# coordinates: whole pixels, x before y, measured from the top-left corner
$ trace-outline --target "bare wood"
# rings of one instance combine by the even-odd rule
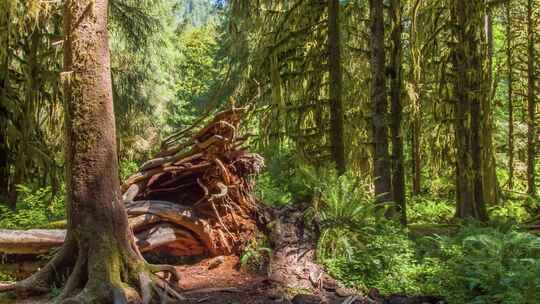
[[[161,219],[175,223],[192,231],[203,243],[208,248],[214,248],[211,236],[211,231],[207,222],[199,218],[190,207],[177,205],[173,203],[165,201],[138,201],[127,204],[128,215],[132,215],[151,214],[159,216]]]
[[[123,202],[125,203],[133,201],[139,192],[143,190],[145,186],[143,182],[138,182],[140,183],[135,183],[130,185],[127,190],[123,193],[122,198]]]
[[[48,252],[51,248],[58,247],[63,244],[66,234],[66,230],[51,230],[35,229],[23,231],[17,230],[10,230],[2,229],[0,232],[0,252],[5,253],[30,254],[39,254]]]
[[[184,246],[184,248],[189,249],[199,247],[204,251],[204,245],[197,241],[193,234],[187,230],[170,224],[160,224],[136,234],[138,248],[143,252],[145,252],[177,242],[187,243],[191,246]],[[198,250],[190,250],[196,252]],[[189,255],[188,251],[185,255]]]

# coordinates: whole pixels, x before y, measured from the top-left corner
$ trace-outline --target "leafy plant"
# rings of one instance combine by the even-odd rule
[[[451,221],[455,211],[455,202],[449,200],[437,199],[425,196],[415,196],[408,201],[407,210],[407,218],[409,223],[419,224],[438,223],[447,223]]]
[[[267,244],[267,238],[259,235],[258,237],[252,239],[248,245],[243,252],[240,261],[240,265],[244,268],[251,271],[258,272],[263,271],[268,264],[272,251]]]
[[[312,170],[305,170],[303,174],[306,178],[306,185],[314,193],[313,206],[308,214],[320,227],[320,236],[318,244],[318,254],[322,259],[344,255],[352,257],[353,253],[352,248],[365,245],[366,235],[373,233],[373,227],[382,216],[384,209],[377,206],[367,196],[368,191],[362,187],[358,180],[349,174],[339,176],[333,171],[329,171],[324,174],[318,175]]]
[[[281,207],[296,202],[306,202],[311,200],[313,192],[310,186],[315,184],[310,168],[305,166],[298,165],[302,163],[294,156],[292,148],[288,146],[277,148],[269,148],[261,152],[265,157],[267,161],[267,167],[264,173],[257,178],[255,192],[258,197],[265,203],[275,207]]]
[[[120,163],[119,170],[120,168],[120,177],[122,181],[124,181],[132,175],[137,172],[139,168],[139,164],[136,162],[132,160],[123,159]]]
[[[513,227],[482,227],[475,224],[469,224],[461,229],[455,237],[440,237],[437,241],[441,250],[441,257],[447,260],[448,267],[452,270],[454,285],[452,293],[447,296],[457,301],[465,299],[470,303],[537,303],[540,299],[540,238],[531,234],[518,231]]]
[[[53,194],[51,187],[47,187],[34,189],[24,185],[18,185],[19,199],[16,205],[16,210],[14,211],[3,205],[0,205],[0,227],[10,229],[24,229],[40,227],[44,227],[49,223],[55,221],[60,220],[65,218],[65,208],[64,189],[61,193]]]

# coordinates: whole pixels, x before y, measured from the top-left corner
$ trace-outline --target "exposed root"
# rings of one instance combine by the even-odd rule
[[[180,255],[197,255],[201,250],[200,246],[191,249],[190,245],[202,242],[202,251],[214,256],[241,252],[255,232],[259,223],[256,200],[252,195],[252,180],[250,176],[259,173],[265,162],[259,155],[250,153],[240,146],[247,139],[238,133],[244,116],[248,112],[248,108],[233,108],[219,113],[212,117],[203,118],[189,128],[190,132],[179,132],[162,141],[162,151],[141,166],[138,172],[126,180],[122,188],[130,221],[136,235],[142,232],[149,231],[149,227],[159,226],[166,222],[179,226],[179,231],[185,228],[193,233],[193,241],[187,240],[185,235],[179,233],[177,238],[162,239],[161,245],[152,249],[167,251],[171,254]],[[140,217],[150,214],[154,217]],[[179,250],[170,251],[171,247]]]
[[[162,265],[150,264],[149,267],[150,268],[152,272],[156,273],[161,272],[171,275],[172,282],[177,283],[180,281],[180,275],[178,271],[174,266],[170,265]]]
[[[79,257],[78,257],[72,272],[67,281],[65,285],[60,296],[60,299],[66,299],[72,297],[77,294],[82,286],[84,286],[84,278],[87,278],[86,272],[87,260],[86,255],[82,254],[81,250],[79,250]]]
[[[162,279],[157,276],[150,276],[148,273],[144,272],[139,274],[139,281],[141,293],[142,301],[143,304],[149,304],[154,297],[154,294],[160,299],[161,303],[172,302],[170,301],[186,300],[187,298],[183,297],[180,293],[175,290],[174,285],[169,283]],[[165,265],[155,265],[151,268],[157,267],[157,269],[162,269],[169,268],[169,266],[165,267]],[[166,269],[169,271],[171,269]],[[176,276],[177,274],[173,275]]]
[[[43,268],[31,276],[21,281],[11,284],[0,286],[0,292],[13,292],[17,294],[43,294],[49,292],[51,286],[54,286],[62,280],[64,275],[67,275],[68,269],[72,267],[75,262],[74,259],[75,251],[69,236],[61,249]]]

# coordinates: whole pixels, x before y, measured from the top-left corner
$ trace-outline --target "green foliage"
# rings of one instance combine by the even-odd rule
[[[370,234],[364,234],[364,246],[357,246],[350,249],[353,253],[351,257],[343,256],[338,256],[323,260],[332,275],[349,285],[353,285],[362,289],[377,287],[383,294],[396,293],[419,294],[436,294],[439,290],[438,286],[431,281],[430,276],[441,273],[441,265],[433,260],[426,260],[424,264],[417,261],[415,254],[415,244],[409,239],[405,230],[390,222],[384,222],[375,226]]]
[[[445,284],[450,287],[446,292],[446,296],[455,303],[465,302],[470,303],[538,303],[540,299],[540,238],[528,233],[516,231],[514,227],[482,227],[474,224],[462,227],[456,236],[448,237],[441,237],[434,239],[440,249],[437,253],[441,262],[444,261],[448,270]]]
[[[16,281],[16,279],[7,273],[1,272],[0,273],[0,282],[12,282]]]
[[[120,175],[121,181],[124,181],[129,177],[138,171],[139,167],[138,163],[132,160],[130,160],[122,159],[120,163],[119,170],[120,168]]]
[[[60,220],[65,218],[65,196],[64,192],[53,194],[51,187],[33,189],[19,184],[18,188],[19,196],[15,212],[4,205],[0,205],[0,227],[6,229],[24,229],[44,227],[51,222]]]
[[[371,199],[366,195],[367,189],[363,188],[358,179],[349,174],[339,176],[332,170],[316,176],[313,171],[305,170],[304,176],[309,176],[307,186],[314,193],[313,206],[309,214],[320,226],[320,236],[318,244],[318,253],[320,258],[324,259],[339,256],[346,256],[350,259],[354,253],[353,248],[359,248],[365,246],[368,241],[367,236],[371,234],[385,209],[375,205]]]
[[[271,148],[261,151],[266,160],[266,171],[258,177],[256,182],[255,191],[256,195],[265,203],[271,206],[279,207],[296,202],[307,202],[311,200],[313,196],[313,188],[316,184],[316,177],[313,176],[313,169],[308,167],[302,166],[300,161],[296,157],[290,147],[287,146],[278,148]]]
[[[265,269],[269,262],[272,252],[267,239],[265,235],[257,235],[257,237],[253,238],[243,252],[240,259],[240,265],[245,269],[249,271],[260,272]]]
[[[256,183],[255,193],[258,198],[265,203],[271,206],[276,207],[281,207],[291,203],[292,201],[292,196],[290,192],[283,191],[283,189],[277,182],[269,173],[265,172],[258,177]]]
[[[455,202],[449,200],[437,199],[427,196],[416,196],[408,200],[407,211],[407,218],[409,223],[419,224],[434,223],[449,223],[454,215],[455,211]]]
[[[495,221],[506,221],[511,220],[519,223],[523,223],[528,219],[530,215],[525,206],[526,202],[522,200],[518,201],[509,200],[502,203],[503,204],[493,206],[489,208],[490,218]]]
[[[506,225],[481,226],[477,223],[466,223],[454,234],[446,236],[425,237],[414,241],[409,238],[406,231],[394,224],[381,222],[367,238],[364,246],[354,247],[352,258],[343,255],[325,259],[324,262],[333,276],[349,284],[364,288],[377,287],[384,293],[430,294],[443,296],[449,303],[538,303],[540,296],[540,238],[534,235],[516,230],[516,226]]]
[[[214,92],[220,84],[225,75],[224,70],[223,61],[219,52],[220,48],[219,41],[220,38],[218,29],[215,24],[210,23],[204,26],[196,27],[187,27],[180,33],[176,44],[178,48],[177,52],[175,88],[176,94],[175,99],[167,105],[168,114],[166,118],[167,124],[174,129],[182,128],[191,123],[195,118],[198,110],[204,109],[208,102],[215,102],[211,99]]]

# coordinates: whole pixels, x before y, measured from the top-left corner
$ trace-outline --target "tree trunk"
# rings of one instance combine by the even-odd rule
[[[536,140],[535,133],[536,135],[535,124],[535,96],[536,92],[535,83],[535,51],[534,47],[535,41],[535,32],[533,16],[533,0],[528,0],[527,5],[527,74],[528,78],[527,95],[527,174],[527,192],[529,195],[536,196],[535,173],[535,163],[536,153],[535,148]]]
[[[4,50],[4,55],[0,60],[0,90],[1,88],[0,95],[0,200],[8,201],[9,193],[9,189],[10,166],[8,157],[9,153],[7,139],[7,134],[8,110],[6,107],[7,94],[9,81],[9,65],[10,61],[9,54],[9,50]],[[5,12],[6,16],[2,18],[6,22],[3,25],[7,34],[5,34],[5,41],[2,41],[4,46],[9,47],[10,29],[10,10],[6,8]]]
[[[346,162],[344,144],[344,116],[341,96],[342,86],[341,59],[339,20],[339,15],[340,5],[339,0],[328,0],[328,38],[329,60],[330,92],[331,114],[331,130],[332,152],[336,165],[337,170],[340,175],[346,172]]]
[[[4,131],[2,131],[6,129],[6,121],[5,117],[6,117],[5,109],[0,106],[0,202],[7,202],[8,197],[9,173],[8,150],[7,148],[6,135]]]
[[[9,163],[8,158],[9,152],[7,144],[7,133],[6,135],[8,117],[8,113],[7,109],[4,105],[4,101],[6,97],[7,88],[8,82],[7,80],[9,71],[7,65],[8,60],[6,55],[5,62],[3,59],[3,66],[1,67],[0,82],[1,93],[0,94],[0,201],[7,202],[9,193],[8,189],[9,185]]]
[[[378,203],[391,201],[391,187],[390,172],[391,164],[388,149],[388,132],[387,121],[388,117],[387,108],[386,80],[385,69],[384,21],[383,0],[370,0],[371,28],[371,72],[372,76],[371,93],[371,99],[373,110],[372,124],[373,128],[374,158],[374,183],[376,199]]]
[[[511,5],[509,1],[506,5],[506,47],[507,63],[508,73],[507,77],[508,85],[508,154],[508,189],[513,190],[514,164],[514,138],[513,95],[513,56],[512,43],[513,35],[512,37],[511,19],[512,21],[511,12]]]
[[[493,117],[492,104],[493,76],[492,72],[493,56],[493,34],[492,13],[490,8],[486,8],[486,13],[484,18],[485,38],[487,42],[487,65],[483,84],[485,88],[485,94],[483,94],[483,99],[481,112],[482,132],[481,140],[482,140],[482,180],[483,196],[486,202],[494,204],[498,203],[499,199],[499,186],[496,171],[496,164],[493,145]]]
[[[410,71],[411,83],[413,90],[412,94],[410,97],[413,105],[411,119],[412,120],[411,125],[412,129],[411,133],[412,176],[412,195],[418,195],[421,191],[421,108],[421,100],[422,94],[420,85],[421,79],[421,47],[417,37],[417,22],[418,12],[422,3],[422,0],[415,0],[411,8],[410,42],[411,60]]]
[[[390,12],[392,21],[392,29],[391,38],[392,42],[391,57],[391,82],[390,84],[391,108],[392,156],[392,180],[393,200],[396,204],[397,210],[400,214],[401,224],[406,225],[407,221],[406,214],[405,187],[403,157],[403,140],[401,124],[402,124],[402,113],[403,109],[402,102],[402,70],[401,66],[402,56],[401,48],[402,48],[401,38],[402,32],[401,17],[402,9],[400,0],[392,0]]]
[[[486,92],[482,84],[483,76],[481,47],[482,43],[482,24],[485,5],[483,1],[453,0],[452,6],[453,34],[456,41],[452,44],[454,73],[454,94],[456,101],[455,121],[457,158],[456,160],[457,200],[456,217],[461,218],[471,217],[487,221],[487,214],[483,197],[482,176],[482,153],[480,144],[481,120],[481,105]]]

